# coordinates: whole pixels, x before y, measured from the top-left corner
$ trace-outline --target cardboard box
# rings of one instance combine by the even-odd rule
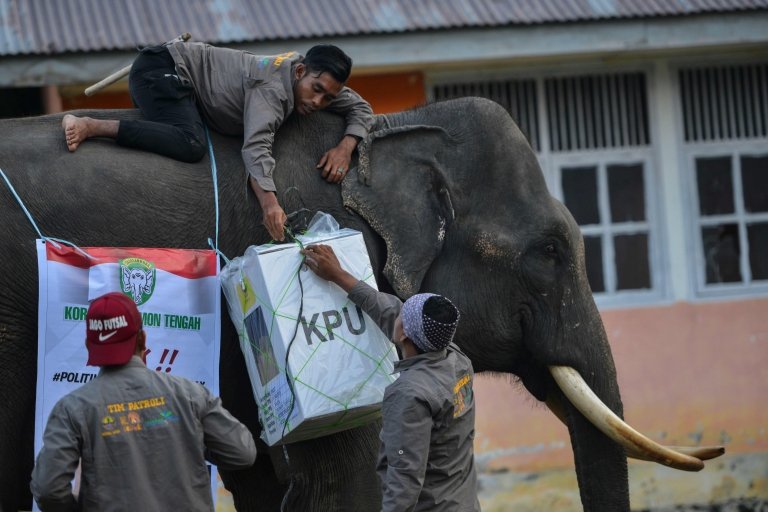
[[[304,266],[299,244],[250,246],[243,256],[233,260],[221,271],[221,283],[229,308],[230,316],[237,329],[263,427],[262,438],[269,445],[319,437],[367,423],[379,417],[384,388],[396,378],[392,373],[397,354],[394,346],[368,316],[347,298],[346,293],[337,286],[319,278]],[[344,229],[328,235],[302,238],[302,244],[321,243],[332,246],[344,269],[372,286],[376,286],[362,234],[353,230]]]

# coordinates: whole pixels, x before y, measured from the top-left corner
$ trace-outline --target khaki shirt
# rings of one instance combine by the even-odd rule
[[[473,388],[474,374],[470,360],[452,343],[447,349],[413,356],[395,363],[395,371],[400,373],[399,378],[387,387],[383,398],[381,444],[377,469],[382,483],[383,499],[382,508],[383,512],[400,511],[426,511],[471,512],[479,511],[473,449],[475,414]],[[361,281],[350,291],[349,298],[364,310],[391,339],[394,331],[394,323],[403,305],[398,298],[375,290]]]
[[[197,103],[207,123],[218,132],[229,135],[244,135],[242,156],[247,171],[258,183],[263,190],[275,191],[273,176],[275,161],[271,153],[275,133],[294,108],[293,86],[295,81],[294,66],[303,61],[303,56],[295,51],[275,56],[260,56],[244,51],[216,47],[201,43],[179,43],[169,45],[168,49],[176,64],[177,73],[183,82],[191,84],[195,92]],[[345,134],[365,139],[375,120],[370,105],[351,89],[345,86],[325,110],[345,115],[347,125]]]
[[[201,385],[186,379],[148,369],[135,355],[125,366],[103,368],[95,379],[65,396],[54,406],[47,423],[40,452],[32,474],[31,491],[42,511],[165,511],[169,510],[213,511],[210,477],[205,459],[227,469],[247,468],[254,464],[257,449],[250,431],[221,406],[221,401]],[[71,482],[82,459],[79,503],[72,497]]]

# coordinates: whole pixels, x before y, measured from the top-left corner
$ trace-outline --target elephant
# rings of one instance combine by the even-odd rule
[[[586,276],[583,240],[578,226],[563,204],[550,195],[535,154],[509,114],[499,104],[480,98],[464,98],[426,105],[409,111],[376,116],[376,126],[359,146],[351,171],[340,186],[323,182],[314,165],[344,130],[343,119],[329,112],[288,118],[276,135],[273,147],[279,201],[297,226],[304,215],[320,211],[333,215],[342,226],[362,231],[380,289],[404,298],[423,290],[450,297],[462,313],[455,340],[472,361],[476,372],[512,373],[537,400],[546,402],[568,427],[583,508],[590,512],[629,510],[627,456],[643,458],[687,470],[700,470],[704,460],[722,453],[720,448],[692,450],[661,447],[624,424],[620,393],[610,346]],[[238,138],[211,134],[217,172],[215,189],[209,159],[191,165],[94,139],[69,154],[61,130],[61,113],[41,117],[0,121],[0,165],[41,232],[83,246],[203,248],[219,228],[218,249],[231,258],[244,253],[248,246],[268,241],[255,197],[248,191]],[[30,507],[28,480],[32,468],[36,361],[37,283],[34,227],[5,183],[0,184],[0,205],[5,233],[0,241],[3,270],[0,275],[0,351],[3,363],[0,382],[4,412],[0,427],[0,490],[3,511]],[[375,468],[380,423],[375,422],[325,437],[269,448],[261,442],[258,460],[250,470],[220,473],[239,510],[379,510],[381,491]],[[224,320],[220,362],[221,394],[224,405],[259,437],[259,418],[233,325]],[[76,112],[98,118],[133,119],[141,115],[134,110]]]

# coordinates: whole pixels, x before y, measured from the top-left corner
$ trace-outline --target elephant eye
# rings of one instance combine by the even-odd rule
[[[554,241],[546,241],[541,247],[542,252],[542,256],[550,260],[555,261],[559,259],[560,254],[558,250],[558,244]]]

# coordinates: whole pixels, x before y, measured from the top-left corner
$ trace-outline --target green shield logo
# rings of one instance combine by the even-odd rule
[[[154,264],[146,260],[139,258],[127,258],[119,261],[121,279],[122,283],[122,291],[128,296],[133,299],[137,306],[147,302],[154,292],[155,284],[156,270]]]

